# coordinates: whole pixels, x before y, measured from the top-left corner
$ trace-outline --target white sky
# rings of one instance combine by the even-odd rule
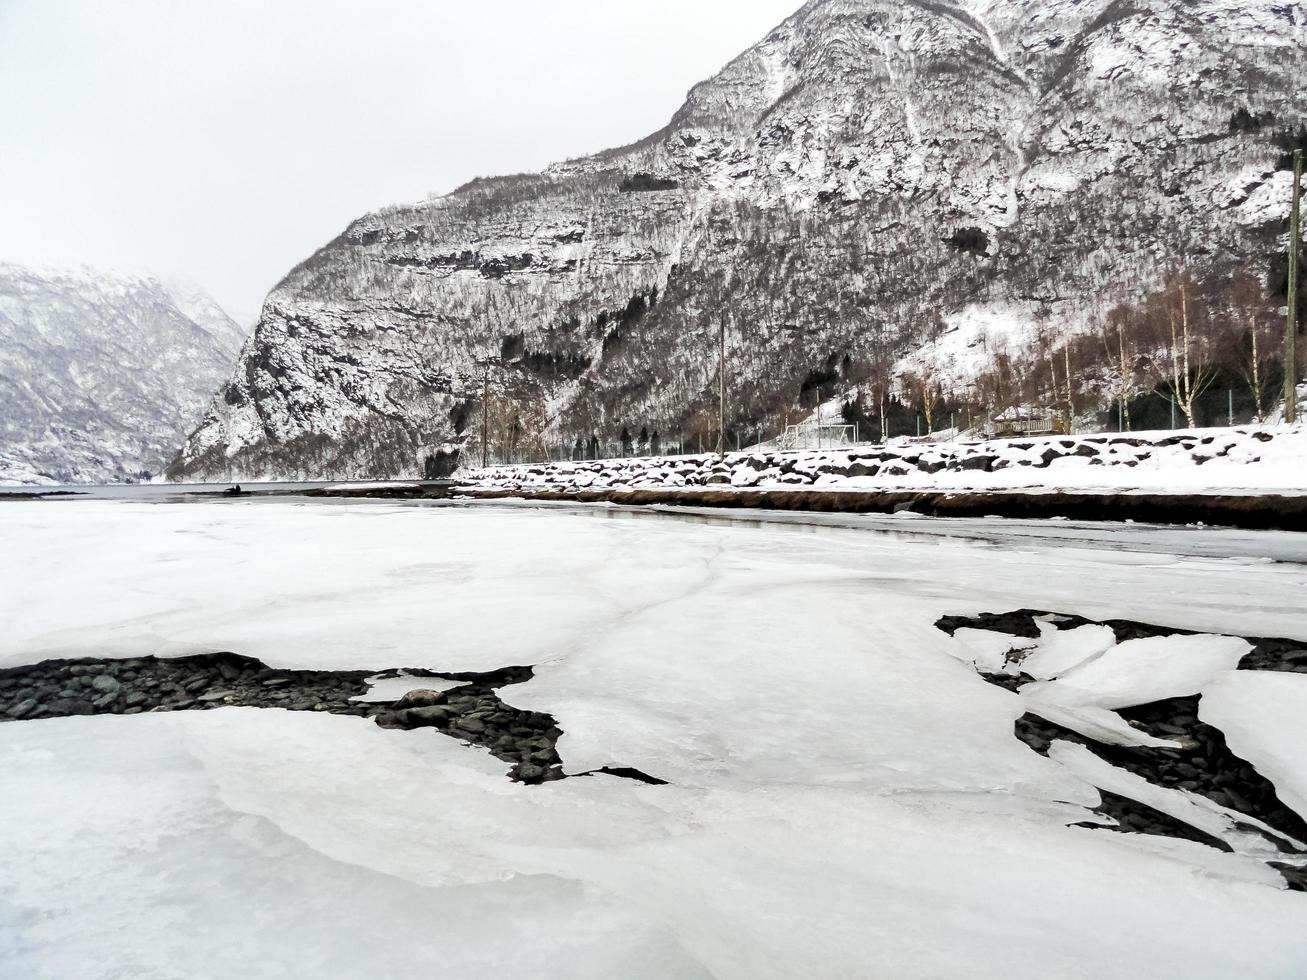
[[[800,0],[215,0],[0,0],[0,258],[35,264],[89,264],[186,276],[209,290],[242,323],[252,323],[264,294],[295,264],[365,211],[450,190],[473,176],[537,170],[549,163],[638,139],[664,125],[693,83],[709,76],[800,6]]]

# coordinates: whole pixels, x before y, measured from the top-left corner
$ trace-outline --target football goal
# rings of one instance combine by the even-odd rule
[[[787,425],[779,441],[779,448],[783,450],[797,450],[851,447],[857,445],[857,434],[855,426],[842,424],[809,422],[795,425]]]

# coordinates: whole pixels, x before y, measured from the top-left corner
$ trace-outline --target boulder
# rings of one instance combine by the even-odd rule
[[[440,692],[428,689],[415,689],[404,694],[395,704],[396,710],[443,704],[447,698],[445,692]]]
[[[410,727],[442,727],[457,714],[453,708],[440,705],[427,705],[397,711],[396,715]],[[461,727],[469,719],[464,719],[459,723]]]

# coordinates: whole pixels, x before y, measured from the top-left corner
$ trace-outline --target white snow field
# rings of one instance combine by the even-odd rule
[[[468,671],[534,663],[535,679],[499,690],[505,702],[554,714],[567,771],[629,765],[670,782],[662,787],[604,775],[526,786],[506,779],[507,763],[432,730],[386,731],[362,718],[251,708],[0,723],[0,977],[30,979],[490,976],[513,978],[1059,978],[1291,978],[1307,976],[1307,894],[1290,892],[1251,843],[1228,853],[1188,841],[1073,827],[1099,799],[1095,779],[1131,790],[1070,747],[1044,759],[1012,736],[1023,698],[980,679],[970,662],[978,653],[932,626],[939,615],[1032,607],[1224,632],[1307,637],[1302,564],[1122,550],[1110,538],[1004,542],[782,523],[680,520],[613,509],[278,502],[142,503],[94,501],[7,503],[0,518],[0,667],[65,656],[118,656],[230,650],[282,666]],[[1223,531],[1175,532],[1176,550],[1220,551]],[[1200,819],[1236,844],[1248,837],[1208,806]],[[1301,777],[1302,755],[1277,759],[1277,786]],[[1160,804],[1182,813],[1200,805],[1177,797]],[[1275,735],[1250,723],[1249,744]],[[1240,531],[1236,542],[1278,542]]]

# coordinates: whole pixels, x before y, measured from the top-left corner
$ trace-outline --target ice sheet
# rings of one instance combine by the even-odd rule
[[[1243,656],[1250,651],[1251,645],[1243,638],[1217,635],[1171,635],[1130,640],[1116,646],[1089,662],[1074,668],[1053,680],[1034,683],[1021,688],[1021,694],[1042,703],[1057,703],[1069,706],[1090,705],[1110,709],[1123,708],[1196,693],[1221,672],[1235,669]]]
[[[1096,755],[1084,746],[1064,741],[1054,741],[1049,749],[1049,757],[1091,782],[1097,787],[1142,803],[1223,841],[1239,853],[1270,861],[1295,860],[1276,846],[1271,838],[1286,840],[1290,845],[1302,847],[1302,842],[1293,841],[1274,831],[1264,834],[1248,828],[1257,821],[1218,805],[1200,794],[1155,785],[1138,775],[1117,767]],[[1274,885],[1276,872],[1267,865],[1258,870],[1240,862],[1230,863],[1249,872],[1251,877]]]
[[[1199,718],[1223,731],[1231,750],[1249,762],[1274,785],[1281,801],[1307,820],[1307,675],[1291,673],[1247,671],[1224,673],[1205,688],[1199,704]]]
[[[1122,836],[1063,827],[1065,808],[1001,791],[892,794],[833,786],[750,787],[725,778],[712,787],[652,787],[603,776],[527,788],[504,780],[502,764],[431,732],[386,732],[360,719],[229,707],[212,712],[117,718],[76,718],[0,727],[0,811],[11,855],[0,913],[0,975],[46,980],[158,975],[174,977],[401,976],[428,962],[453,975],[490,970],[505,978],[700,977],[789,980],[797,976],[926,978],[1287,977],[1307,965],[1296,930],[1307,902],[1258,878],[1259,864],[1194,844],[1152,850]]]
[[[1054,678],[1079,665],[1089,661],[1105,652],[1116,643],[1116,637],[1109,626],[1085,625],[1069,630],[1060,630],[1048,623],[1038,623],[1041,637],[1035,649],[1021,661],[1020,670],[1038,680]]]
[[[1148,850],[1119,836],[1068,829],[1098,797],[1088,781],[1012,738],[1023,699],[984,682],[933,623],[942,614],[1029,607],[1254,633],[1302,631],[1300,569],[1087,548],[998,545],[856,531],[629,518],[621,513],[283,503],[130,504],[91,502],[10,505],[0,517],[0,663],[56,656],[233,650],[281,666],[471,670],[534,663],[535,679],[500,689],[507,702],[553,713],[565,733],[558,745],[568,771],[631,765],[672,782],[655,787],[603,775],[521,787],[486,753],[429,731],[387,732],[361,719],[250,709],[0,724],[0,822],[12,860],[0,896],[0,976],[105,977],[99,963],[146,976],[169,956],[178,976],[391,975],[437,960],[455,973],[493,966],[502,977],[651,975],[731,978],[1120,976],[1285,977],[1307,972],[1307,952],[1295,938],[1307,899],[1269,886],[1258,861],[1193,847]]]
[[[374,677],[366,679],[369,684],[368,691],[349,700],[358,702],[371,703],[380,703],[396,701],[408,692],[420,689],[441,692],[450,690],[463,685],[465,682],[426,676],[402,674],[395,677]]]
[[[1009,660],[1009,654],[1028,650],[1036,644],[1035,640],[995,631],[963,627],[956,630],[953,635],[958,642],[957,648],[960,658],[986,673],[1014,673],[1022,667],[1019,657]]]

